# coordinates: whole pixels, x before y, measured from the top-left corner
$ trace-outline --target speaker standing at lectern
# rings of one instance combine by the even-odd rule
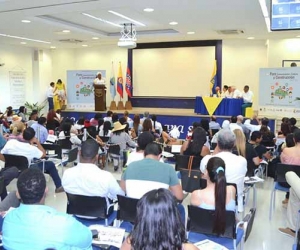
[[[95,111],[105,111],[106,109],[106,87],[105,80],[102,76],[100,72],[98,72],[96,77],[93,82],[94,86],[95,100]]]

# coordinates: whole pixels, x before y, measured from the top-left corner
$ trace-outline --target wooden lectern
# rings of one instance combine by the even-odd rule
[[[106,89],[105,85],[95,84],[94,83],[94,87],[95,103],[95,111],[106,111]]]

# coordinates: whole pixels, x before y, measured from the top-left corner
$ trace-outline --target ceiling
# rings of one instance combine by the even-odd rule
[[[232,39],[246,39],[251,36],[257,39],[295,38],[300,33],[295,31],[273,32],[268,32],[261,8],[258,0],[232,0],[228,1],[222,0],[138,0],[0,0],[0,33],[8,35],[28,38],[45,41],[50,43],[39,43],[31,41],[24,41],[26,46],[38,48],[49,48],[53,45],[57,48],[78,48],[85,44],[91,47],[106,44],[116,44],[120,36],[121,28],[93,19],[82,14],[85,13],[118,24],[128,23],[129,21],[108,12],[109,10],[118,12],[122,14],[145,24],[145,26],[136,25],[138,42],[178,41],[187,40]],[[244,34],[228,35],[217,34],[216,30],[228,30],[226,29],[243,30]],[[0,36],[0,43],[19,45],[22,40]],[[83,42],[71,43],[59,42],[63,39],[75,39]],[[149,13],[142,10],[153,7],[154,11]],[[168,23],[175,20],[179,25],[172,26]],[[21,23],[23,19],[31,21],[30,23]],[[196,33],[192,35],[188,35],[189,30]],[[71,33],[62,33],[66,28]],[[93,40],[92,37],[98,37],[98,40]],[[267,0],[267,7],[270,1]]]

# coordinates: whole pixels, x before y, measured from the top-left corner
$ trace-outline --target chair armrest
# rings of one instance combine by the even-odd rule
[[[116,200],[112,202],[107,208],[106,214],[107,213],[108,214],[109,213],[109,209],[114,206],[114,205],[118,203],[118,201]]]
[[[239,221],[236,225],[236,235],[239,227],[240,229],[241,227],[239,226],[244,225],[245,222],[243,221]],[[245,232],[243,232],[243,235],[244,235]],[[244,231],[244,228],[242,228],[243,230]],[[243,236],[243,237],[244,237],[245,236]]]

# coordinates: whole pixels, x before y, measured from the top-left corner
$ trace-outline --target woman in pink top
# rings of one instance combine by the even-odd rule
[[[300,168],[300,130],[297,130],[294,134],[295,146],[291,147],[288,147],[284,148],[280,156],[281,163],[286,164],[294,165],[298,165]],[[289,197],[289,193],[287,193],[286,196],[285,200],[282,201],[282,203],[286,206],[288,202]],[[286,183],[280,183],[282,186],[287,187],[291,187]]]

